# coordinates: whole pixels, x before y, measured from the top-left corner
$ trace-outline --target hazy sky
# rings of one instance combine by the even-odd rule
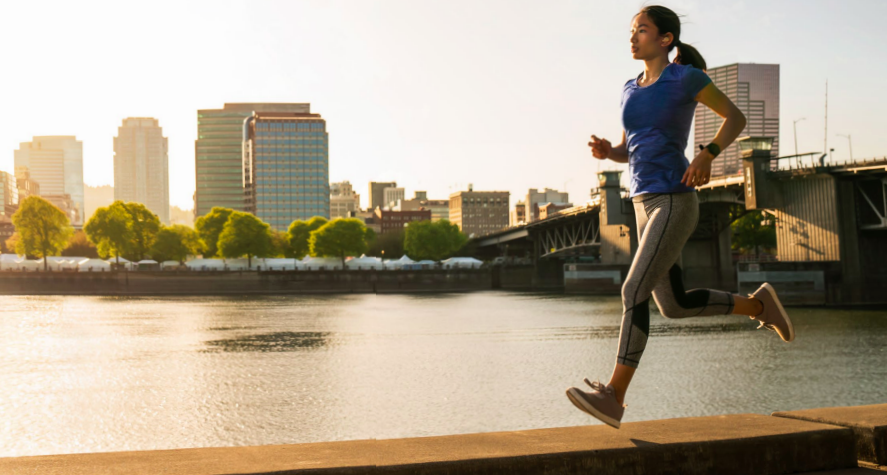
[[[442,198],[473,183],[476,190],[508,190],[513,203],[531,187],[566,188],[574,204],[586,201],[599,165],[585,146],[591,132],[615,141],[620,137],[619,101],[622,84],[642,71],[643,63],[630,58],[628,24],[642,2],[578,1],[457,0],[187,1],[169,2],[17,2],[5,4],[0,21],[0,56],[3,64],[0,127],[0,170],[13,171],[13,150],[35,135],[76,135],[84,144],[85,183],[95,185],[113,183],[113,138],[125,116],[157,117],[169,142],[171,204],[192,209],[197,109],[221,107],[225,102],[306,102],[326,119],[330,138],[330,180],[351,180],[367,205],[367,181],[397,180],[411,198],[415,190],[427,190],[430,198]],[[834,134],[852,134],[854,158],[887,155],[887,147],[878,141],[885,127],[887,65],[882,48],[887,1],[665,1],[661,3],[685,15],[681,41],[696,45],[711,67],[737,62],[780,63],[782,155],[793,153],[792,119],[807,117],[797,125],[800,152],[823,149],[823,100],[825,79],[829,80],[829,143],[838,158],[848,156],[847,140]]]

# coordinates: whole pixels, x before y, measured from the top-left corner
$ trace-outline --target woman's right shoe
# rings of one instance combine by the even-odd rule
[[[794,339],[795,335],[792,323],[789,317],[778,298],[775,290],[769,283],[765,283],[749,297],[755,298],[761,301],[763,305],[763,310],[761,314],[756,316],[749,317],[760,322],[759,329],[763,327],[778,333],[782,340],[789,342]]]
[[[575,406],[584,412],[595,417],[605,423],[617,429],[620,427],[622,418],[624,413],[624,406],[616,402],[615,391],[611,385],[603,385],[598,381],[590,382],[587,378],[583,380],[592,388],[592,392],[586,392],[580,389],[573,387],[567,389],[566,395]]]

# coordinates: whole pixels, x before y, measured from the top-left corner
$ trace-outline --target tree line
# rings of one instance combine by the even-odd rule
[[[182,263],[190,256],[233,258],[247,257],[250,268],[252,257],[283,257],[300,259],[307,256],[340,258],[343,264],[348,256],[371,255],[397,257],[404,253],[417,260],[440,260],[457,255],[470,255],[470,249],[466,248],[467,238],[455,225],[446,220],[413,222],[401,232],[378,236],[359,219],[352,218],[328,220],[322,217],[293,221],[286,231],[276,231],[254,215],[216,206],[195,221],[194,228],[182,225],[163,226],[157,216],[140,203],[117,201],[105,207],[98,208],[86,223],[82,232],[74,232],[65,213],[43,198],[32,196],[23,200],[18,210],[12,217],[17,232],[5,244],[18,254],[34,258],[62,255],[96,256],[108,259],[138,261],[149,258],[158,261],[177,261]]]

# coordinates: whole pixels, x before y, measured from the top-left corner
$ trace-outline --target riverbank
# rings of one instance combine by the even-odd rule
[[[282,271],[228,271],[206,272],[182,271],[96,272],[0,272],[0,295],[41,295],[144,296],[180,295],[208,296],[221,295],[278,295],[301,294],[461,292],[480,290],[489,290],[492,286],[490,269],[433,269],[429,270],[344,270]]]
[[[375,474],[441,474],[458,473],[491,474],[581,473],[686,474],[782,474],[849,469],[883,462],[872,457],[882,456],[887,436],[887,404],[871,406],[777,413],[773,415],[741,414],[626,423],[618,430],[602,425],[416,438],[243,447],[211,448],[0,458],[0,473],[87,474],[102,475],[140,473],[191,474],[316,474],[320,473]]]

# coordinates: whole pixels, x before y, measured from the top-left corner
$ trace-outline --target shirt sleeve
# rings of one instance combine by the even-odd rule
[[[684,90],[690,100],[693,100],[698,93],[707,85],[712,82],[711,78],[703,71],[692,66],[684,68],[684,74],[682,77],[682,82]]]

